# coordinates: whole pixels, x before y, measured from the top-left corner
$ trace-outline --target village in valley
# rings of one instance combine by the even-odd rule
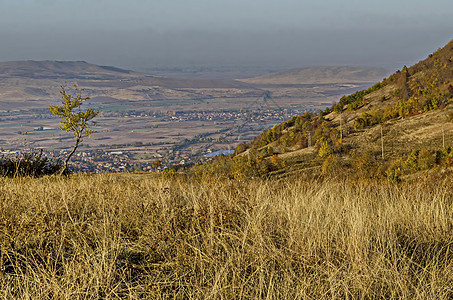
[[[101,142],[95,147],[91,139],[86,139],[79,149],[71,159],[71,168],[74,172],[91,173],[122,172],[154,172],[170,166],[179,166],[208,161],[221,154],[230,155],[239,143],[250,141],[252,137],[258,133],[294,116],[299,115],[306,111],[316,111],[320,107],[308,106],[304,109],[288,109],[270,108],[258,110],[220,111],[174,111],[165,113],[129,111],[120,113],[104,113],[100,118],[99,126],[94,127],[95,131],[93,140]],[[108,118],[114,116],[121,120],[143,120],[140,124],[145,126],[150,131],[159,128],[159,124],[170,123],[180,126],[195,121],[210,122],[223,127],[213,132],[203,132],[191,137],[182,139],[176,143],[165,141],[165,136],[157,137],[153,142],[145,142],[137,141],[130,143],[119,144],[106,142],[114,139],[118,129],[111,128],[111,137],[101,138],[96,136],[102,132],[103,123],[102,118]],[[63,160],[69,152],[71,137],[64,133],[59,128],[40,125],[29,131],[21,130],[16,133],[22,138],[22,145],[18,147],[1,146],[1,155],[14,155],[22,151],[35,151],[41,149],[38,142],[31,143],[26,141],[31,137],[47,134],[58,136],[57,140],[61,143],[56,145],[55,149],[45,149],[44,154],[52,159]],[[30,122],[25,111],[20,111],[3,118],[4,121],[23,123]],[[45,119],[45,111],[38,111],[43,114],[34,114],[36,120]],[[145,131],[145,128],[140,128],[130,129],[131,132]]]

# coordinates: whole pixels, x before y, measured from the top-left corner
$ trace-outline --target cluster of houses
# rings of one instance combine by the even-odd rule
[[[301,112],[292,110],[287,110],[274,109],[257,112],[258,111],[211,111],[205,112],[199,111],[185,112],[175,112],[170,118],[174,121],[224,121],[247,120],[253,121],[258,120],[285,120],[290,118],[294,115],[301,114]]]

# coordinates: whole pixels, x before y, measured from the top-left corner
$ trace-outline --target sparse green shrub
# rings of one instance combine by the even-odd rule
[[[417,150],[413,150],[405,162],[406,167],[413,171],[417,171],[419,169],[418,166],[418,159],[420,151],[419,149],[415,149]]]
[[[245,143],[240,143],[236,148],[234,154],[234,155],[238,155],[238,154],[242,153],[248,149],[248,145]]]
[[[270,169],[268,163],[262,155],[251,154],[249,157],[243,156],[233,158],[233,163],[229,172],[229,177],[237,179],[242,179],[258,177],[262,176],[268,173]]]
[[[268,155],[272,155],[274,154],[274,150],[273,147],[267,147],[263,148],[265,149],[265,154]]]
[[[280,157],[276,154],[273,154],[271,158],[272,170],[277,170],[285,167],[286,165],[285,161],[279,158]]]
[[[162,165],[162,161],[158,159],[158,160],[153,161],[152,163],[152,167],[156,169],[160,167]]]
[[[446,147],[446,148],[439,150],[436,151],[435,158],[435,163],[439,165],[442,165],[448,167],[453,165],[453,149],[450,147]]]
[[[449,161],[450,159],[448,158],[452,156],[452,148],[450,147],[446,147],[446,148],[438,150],[436,150],[435,157],[435,164],[439,165],[443,165],[447,166],[450,164]]]
[[[168,180],[173,179],[176,177],[177,172],[175,168],[170,168],[172,167],[164,169],[162,172],[161,171],[163,178],[164,178]]]
[[[337,113],[341,113],[343,111],[343,107],[340,106],[342,105],[334,105],[333,107],[333,111]]]
[[[381,171],[382,163],[378,162],[372,152],[367,152],[361,154],[355,155],[352,160],[353,171],[358,178],[378,178],[382,176]]]
[[[321,158],[327,158],[333,151],[326,138],[322,137],[316,143],[317,148],[318,146],[318,156]]]
[[[321,170],[323,175],[328,176],[337,175],[337,174],[341,167],[340,162],[337,156],[332,154],[331,154],[323,162]]]
[[[355,131],[358,131],[365,128],[367,125],[367,121],[362,116],[358,118],[354,121],[353,127]]]
[[[402,159],[398,159],[398,160],[392,162],[386,171],[387,178],[394,182],[399,182],[401,181],[401,177],[403,174],[404,167],[404,163]]]
[[[432,168],[435,162],[435,158],[433,154],[428,150],[425,148],[423,148],[420,152],[418,156],[418,169],[421,170],[426,170]]]
[[[439,165],[442,163],[445,156],[443,151],[441,150],[436,150],[435,157],[435,162],[438,166]]]
[[[343,107],[347,104],[348,110],[354,110],[358,108],[359,106],[363,104],[364,100],[363,97],[381,88],[387,84],[383,82],[378,82],[380,83],[377,83],[369,89],[365,90],[358,91],[348,96],[344,96],[340,99],[339,103],[334,106],[333,109],[334,111],[339,112],[343,111]]]

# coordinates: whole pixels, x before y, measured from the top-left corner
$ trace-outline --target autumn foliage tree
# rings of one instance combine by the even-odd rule
[[[90,137],[94,130],[90,129],[90,125],[96,125],[91,120],[98,115],[98,111],[90,108],[84,109],[81,107],[84,102],[90,99],[90,97],[82,96],[83,89],[78,88],[76,84],[72,84],[73,92],[68,92],[66,85],[61,85],[60,95],[61,99],[61,105],[50,106],[49,108],[52,114],[62,118],[60,129],[68,132],[72,132],[75,140],[73,148],[64,161],[60,174],[62,174],[66,171],[69,160],[85,137]]]

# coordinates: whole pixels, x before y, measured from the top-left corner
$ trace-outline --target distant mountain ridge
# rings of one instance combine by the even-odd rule
[[[0,62],[0,77],[20,77],[43,78],[53,78],[57,77],[64,78],[82,78],[91,76],[95,74],[113,78],[116,77],[121,77],[125,75],[142,75],[139,73],[114,67],[104,66],[100,66],[88,63],[84,61],[52,61],[48,60],[44,61],[37,61],[29,60],[27,61],[22,61]]]
[[[380,68],[368,67],[333,66],[322,66],[320,67],[315,67],[297,68],[246,79],[240,79],[239,81],[251,84],[318,84],[353,83],[364,83],[375,82],[381,79],[389,73],[385,70]]]
[[[32,87],[38,87],[47,88],[50,86],[59,86],[60,84],[78,82],[85,87],[96,87],[124,88],[141,85],[144,86],[158,86],[171,89],[178,88],[228,88],[243,87],[245,84],[238,82],[226,82],[215,80],[204,80],[162,77],[123,69],[112,66],[101,66],[82,61],[38,61],[29,60],[23,61],[0,62],[0,86],[11,87],[11,85],[19,88]]]
[[[382,70],[374,68],[332,67],[317,67],[289,70],[249,79],[230,81],[164,77],[127,70],[112,66],[101,66],[82,61],[54,61],[50,60],[40,61],[29,60],[21,61],[0,62],[0,101],[11,102],[8,107],[14,107],[12,102],[32,100],[45,100],[51,95],[57,95],[59,85],[76,83],[98,97],[108,97],[126,100],[142,98],[147,99],[148,95],[142,93],[143,87],[162,87],[170,94],[172,90],[179,89],[230,89],[244,89],[253,91],[262,88],[262,84],[266,85],[281,84],[331,83],[336,84],[349,83],[356,84],[373,82],[382,78]]]

